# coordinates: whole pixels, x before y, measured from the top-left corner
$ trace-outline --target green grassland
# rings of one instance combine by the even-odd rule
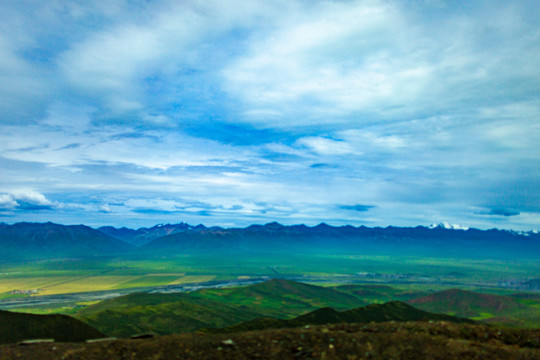
[[[245,276],[333,276],[336,282],[340,282],[339,277],[362,273],[378,273],[383,275],[402,274],[412,274],[432,279],[442,279],[467,283],[495,281],[506,278],[526,278],[540,274],[540,263],[531,261],[510,262],[506,261],[402,257],[360,255],[356,256],[323,255],[266,257],[266,256],[235,258],[199,255],[201,256],[180,256],[173,258],[146,260],[142,259],[99,258],[89,259],[65,259],[36,262],[0,263],[0,279],[2,283],[10,281],[30,286],[46,286],[69,278],[101,276],[104,281],[106,277],[126,277],[117,282],[129,282],[137,277],[149,275],[166,275],[215,276],[215,279],[229,279]],[[164,279],[157,276],[153,279],[140,280],[148,284],[154,281],[162,284]],[[0,291],[5,290],[7,286],[3,286]],[[109,284],[104,284],[105,288],[109,288]]]
[[[475,293],[461,290],[433,291],[408,289],[406,285],[394,286],[375,284],[355,284],[319,286],[280,279],[270,281],[242,287],[214,289],[204,289],[188,293],[161,294],[135,293],[94,303],[76,303],[53,307],[44,306],[25,310],[40,314],[61,313],[72,315],[108,335],[123,337],[142,332],[151,332],[162,334],[193,331],[198,329],[225,327],[259,318],[284,319],[291,319],[325,307],[330,307],[338,311],[344,311],[372,304],[385,303],[396,300],[408,302],[416,308],[429,312],[466,317],[491,323],[522,327],[538,327],[540,315],[540,298],[523,293],[515,297]],[[151,281],[156,275],[142,277]],[[165,278],[177,276],[164,274],[159,275]]]
[[[264,321],[264,323],[274,324],[306,314],[318,309],[330,307],[338,311],[347,311],[378,302],[388,303],[394,300],[407,301],[416,309],[430,312],[464,317],[507,326],[538,327],[539,309],[523,305],[511,297],[495,295],[487,295],[458,290],[445,291],[428,294],[421,292],[414,292],[386,286],[362,285],[348,285],[324,287],[284,280],[273,280],[248,286],[222,289],[205,289],[189,293],[165,294],[148,294],[138,293],[103,301],[79,310],[74,316],[110,336],[127,336],[134,333],[151,331],[160,334],[192,331],[202,328],[216,328],[230,326],[240,322],[249,321],[261,318],[280,319],[280,321]]]
[[[275,280],[245,287],[240,287],[221,289],[206,289],[194,292],[190,294],[192,298],[203,299],[208,299],[233,306],[243,306],[256,312],[261,315],[280,318],[284,318],[298,315],[322,307],[331,306],[337,309],[349,309],[360,305],[359,299],[352,295],[338,291],[330,287],[323,287],[300,283],[295,283],[283,280]]]
[[[497,287],[497,282],[502,279],[526,279],[540,275],[540,263],[529,261],[501,261],[425,258],[386,256],[295,255],[275,257],[246,257],[232,258],[200,255],[148,260],[132,258],[99,257],[88,259],[65,259],[11,263],[0,263],[0,298],[32,296],[157,286],[254,277],[289,277],[326,286],[341,285],[348,283],[371,285],[355,292],[354,286],[349,288],[343,287],[339,291],[355,297],[357,306],[396,300],[407,300],[437,291],[453,288],[465,289],[491,294],[508,295],[517,291]],[[255,304],[268,309],[267,316],[294,316],[324,305],[320,303],[307,304],[292,296],[284,294],[275,297],[252,294],[244,294],[240,291],[225,289],[223,291],[207,290],[201,292],[207,299],[224,303],[235,303],[247,306]],[[46,314],[56,313],[73,314],[87,305],[74,303],[60,306],[56,305],[17,309],[26,312]],[[540,309],[540,298],[520,297],[515,300],[530,308]],[[13,290],[29,290],[40,289],[38,295],[10,294]],[[533,322],[522,319],[537,319],[527,311],[517,317],[529,325]],[[275,309],[287,308],[288,315]],[[397,275],[409,274],[404,278]]]

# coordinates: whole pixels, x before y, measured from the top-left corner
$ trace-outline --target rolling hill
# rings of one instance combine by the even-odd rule
[[[428,295],[428,292],[417,290],[408,290],[398,289],[390,286],[365,284],[361,285],[353,284],[343,285],[335,286],[334,289],[338,291],[350,294],[361,300],[367,304],[385,302],[396,300],[404,301]]]
[[[105,337],[103,333],[80,321],[65,315],[37,315],[4,311],[0,310],[0,343],[11,343],[29,339],[53,339],[60,342],[75,342]]]
[[[295,316],[322,307],[331,306],[337,309],[345,310],[364,305],[357,297],[331,288],[318,286],[282,279],[274,279],[261,283],[244,287],[220,289],[207,289],[194,292],[191,296],[210,299],[233,306],[242,305],[261,315],[278,318]]]
[[[475,319],[487,323],[518,327],[540,328],[540,309],[538,297],[533,294],[518,294],[511,296],[504,296],[488,294],[483,294],[456,289],[433,293],[430,295],[406,301],[410,304],[422,310],[447,314]]]
[[[483,294],[457,289],[452,289],[434,293],[420,298],[409,300],[408,303],[421,309],[428,311],[451,314],[458,316],[474,318],[485,317],[489,314],[492,316],[500,316],[509,314],[520,310],[524,307],[516,300],[511,297],[487,294]]]
[[[134,334],[142,333],[169,334],[193,331],[200,328],[225,326],[257,317],[258,315],[243,307],[235,307],[205,299],[195,298],[187,294],[180,293],[176,294],[154,294],[136,293],[103,301],[85,308],[76,314],[77,318],[98,329],[109,336],[128,337]]]
[[[459,321],[447,315],[473,318],[490,322],[532,326],[537,317],[538,309],[526,305],[511,297],[482,294],[459,290],[442,291],[430,294],[418,291],[406,291],[386,286],[372,285],[346,285],[330,287],[323,287],[281,279],[274,279],[265,282],[242,287],[200,290],[189,293],[163,294],[132,294],[103,301],[80,310],[75,316],[108,335],[122,337],[144,332],[167,334],[192,331],[203,328],[225,328],[244,321],[244,329],[260,329],[270,327],[297,326],[286,321],[294,319],[312,323],[382,321],[388,320],[413,321],[427,318],[436,320]],[[390,300],[406,300],[413,308],[402,303]],[[371,303],[389,301],[382,305]]]
[[[310,322],[317,323],[324,318],[331,322],[378,321],[388,320],[411,321],[425,318],[429,315],[430,319],[458,321],[445,315],[425,314],[424,311],[482,319],[492,317],[530,315],[534,310],[509,297],[481,294],[466,291],[456,290],[439,292],[425,296],[425,292],[409,292],[385,286],[363,285],[346,285],[334,287],[323,287],[280,279],[275,279],[266,282],[243,287],[201,290],[190,293],[162,294],[132,294],[103,301],[79,311],[75,316],[109,335],[126,336],[143,332],[153,332],[159,334],[169,334],[179,332],[188,332],[203,328],[214,328],[231,326],[237,323],[258,319],[254,323],[276,326],[299,316],[296,321],[308,321],[308,316],[315,317]],[[410,299],[415,294],[419,299],[408,300],[418,310],[397,301],[388,302],[383,305],[373,304],[363,308],[358,308],[374,301],[394,300],[398,298]]]
[[[284,320],[278,319],[262,318],[238,324],[222,329],[205,329],[205,331],[215,333],[225,333],[257,330],[299,327],[309,325],[319,325],[341,323],[363,323],[396,321],[400,322],[415,321],[445,321],[455,323],[475,323],[472,320],[445,315],[426,312],[399,301],[395,301],[382,304],[375,304],[346,311],[340,312],[328,307],[319,309],[292,319]]]
[[[277,279],[253,285],[243,287],[219,289],[208,289],[187,293],[163,294],[151,294],[137,293],[106,300],[80,310],[75,316],[108,335],[122,337],[144,332],[151,332],[159,334],[168,334],[193,331],[202,328],[225,327],[237,323],[262,317],[289,318],[326,306],[330,306],[340,309],[349,309],[363,305],[354,296],[328,288],[285,280]]]

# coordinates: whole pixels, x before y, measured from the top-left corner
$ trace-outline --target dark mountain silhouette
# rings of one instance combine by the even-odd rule
[[[205,329],[206,332],[221,333],[261,330],[272,328],[288,328],[299,327],[309,325],[317,325],[341,323],[363,323],[397,321],[401,322],[414,321],[445,321],[455,323],[476,323],[471,320],[447,315],[430,313],[415,308],[402,302],[397,301],[394,301],[382,304],[375,304],[346,311],[340,312],[328,307],[322,308],[306,314],[288,320],[261,318],[245,322],[221,329]]]
[[[67,226],[56,224],[50,223],[19,223],[12,225],[0,224],[0,260],[34,259],[70,257],[84,257],[98,255],[118,254],[133,250],[132,246],[124,242],[106,235],[99,231],[83,225]]]
[[[120,228],[116,228],[112,226],[104,226],[97,229],[108,236],[122,240],[128,243],[132,243],[133,245],[132,239],[137,233],[137,231],[135,230],[124,227]]]
[[[9,343],[32,339],[53,339],[60,342],[75,342],[105,337],[104,334],[92,327],[80,321],[65,315],[37,315],[4,311],[0,310],[0,344]]]
[[[405,228],[397,227],[375,228],[346,226],[334,227],[323,223],[313,227],[303,225],[285,226],[274,222],[264,225],[252,225],[248,227],[224,229],[220,228],[191,228],[152,240],[140,248],[141,253],[158,255],[210,253],[228,254],[233,253],[265,253],[269,254],[280,253],[340,253],[353,252],[384,254],[419,255],[438,257],[493,258],[534,257],[540,252],[540,235],[535,233],[520,233],[503,230],[454,229],[441,226],[433,228],[423,227]]]
[[[540,251],[540,233],[524,233],[502,230],[457,229],[440,226],[432,228],[424,227],[405,228],[397,227],[376,228],[345,226],[335,227],[322,223],[313,227],[302,225],[285,226],[274,222],[264,225],[252,225],[245,228],[229,228],[194,226],[183,223],[162,225],[134,230],[123,228],[104,227],[97,230],[81,225],[75,226],[66,226],[50,223],[43,224],[21,223],[12,225],[0,224],[0,248],[3,260],[10,259],[97,255],[130,252],[133,248],[125,242],[141,246],[132,255],[141,257],[158,256],[195,255],[199,254],[224,256],[229,255],[247,256],[256,255],[334,254],[360,253],[364,254],[470,258],[511,259],[535,259]]]

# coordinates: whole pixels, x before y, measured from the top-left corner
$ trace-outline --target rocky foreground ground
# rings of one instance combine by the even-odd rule
[[[482,325],[456,324],[441,322],[391,323],[314,326],[291,329],[269,330],[220,335],[197,333],[155,337],[143,339],[128,339],[110,340],[91,343],[48,343],[28,345],[13,344],[0,346],[0,358],[5,359],[66,359],[100,359],[198,359],[344,359],[348,360],[371,359],[529,359],[540,360],[540,330],[528,330],[506,329]]]

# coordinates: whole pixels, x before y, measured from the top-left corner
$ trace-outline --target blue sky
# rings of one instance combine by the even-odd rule
[[[444,221],[479,228],[540,229],[540,4],[536,1],[221,1],[111,1],[0,1],[0,222],[45,221],[138,227],[167,222],[230,226],[277,221],[286,224],[326,222],[333,225],[402,226],[427,225]]]

